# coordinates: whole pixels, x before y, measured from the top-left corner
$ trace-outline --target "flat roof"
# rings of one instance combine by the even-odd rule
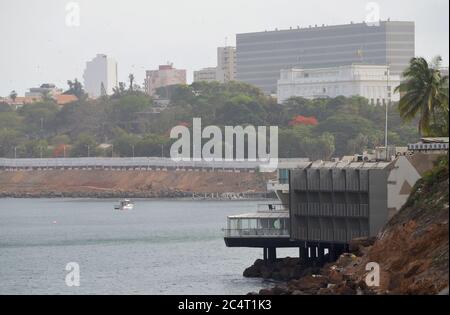
[[[229,216],[228,215],[228,219],[262,219],[271,218],[275,219],[282,218],[289,218],[289,212],[287,211],[271,211],[269,212],[262,212],[248,213]]]

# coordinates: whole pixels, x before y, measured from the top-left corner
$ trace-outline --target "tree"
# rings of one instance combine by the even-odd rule
[[[69,87],[69,89],[68,90],[64,92],[64,94],[69,95],[75,95],[79,100],[83,100],[87,98],[87,96],[85,92],[81,83],[75,78],[74,81],[68,80],[67,83]]]
[[[134,84],[133,86],[134,79],[135,79],[133,74],[129,74],[129,91],[132,92],[133,90]]]
[[[95,152],[97,145],[95,138],[90,135],[86,133],[81,133],[77,138],[73,146],[70,151],[71,151],[71,155],[74,157],[79,157],[94,156],[96,152]]]
[[[15,90],[11,91],[11,92],[9,96],[12,101],[15,102],[16,99],[18,94],[17,94]]]
[[[439,135],[432,132],[440,129],[435,126],[433,129],[431,125],[436,125],[438,121],[437,117],[441,115],[447,116],[446,121],[448,127],[448,76],[442,76],[439,68],[442,59],[438,55],[430,65],[424,58],[412,58],[409,67],[404,71],[403,75],[406,80],[395,89],[402,95],[398,107],[401,117],[408,122],[418,115],[419,115],[418,129],[421,134],[426,136],[431,135]]]
[[[139,137],[135,135],[131,134],[128,133],[120,129],[117,129],[116,133],[117,135],[113,143],[114,147],[114,152],[119,154],[119,156],[133,156],[135,147],[139,140]]]

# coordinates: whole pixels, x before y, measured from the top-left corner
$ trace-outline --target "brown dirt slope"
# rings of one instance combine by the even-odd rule
[[[0,171],[0,194],[16,193],[45,194],[49,192],[98,192],[145,192],[176,191],[202,193],[243,192],[264,192],[266,188],[266,182],[273,174],[250,173],[244,172],[239,173],[219,172],[193,172],[171,171],[123,171],[101,170],[46,170],[44,171]]]
[[[363,258],[362,265],[370,261],[379,262],[381,270],[381,280],[380,287],[376,291],[380,293],[386,292],[396,294],[435,294],[449,286],[449,227],[448,223],[449,197],[449,183],[448,158],[441,160],[431,172],[425,174],[424,178],[417,183],[409,199],[405,205],[388,223],[374,244]]]

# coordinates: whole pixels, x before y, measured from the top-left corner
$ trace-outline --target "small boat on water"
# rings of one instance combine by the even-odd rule
[[[114,209],[117,210],[132,210],[134,208],[134,204],[131,200],[127,199],[122,199],[124,200],[120,200],[119,204],[114,206]]]

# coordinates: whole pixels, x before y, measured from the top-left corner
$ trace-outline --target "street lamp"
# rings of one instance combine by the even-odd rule
[[[17,148],[15,145],[14,150],[14,157],[16,160],[17,156]]]
[[[165,157],[164,156],[164,144],[161,144],[161,158]]]
[[[134,147],[136,146],[132,145],[131,144],[132,149],[132,153],[133,159],[135,156],[135,152]]]
[[[87,146],[87,157],[90,157],[90,146],[89,145],[85,145]]]

